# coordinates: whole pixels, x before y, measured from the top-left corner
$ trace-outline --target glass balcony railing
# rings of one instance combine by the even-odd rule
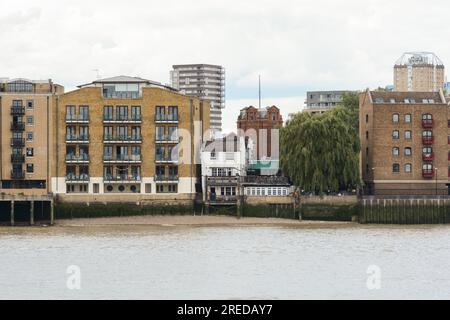
[[[158,182],[178,182],[179,178],[178,175],[167,175],[169,176],[163,175],[156,175],[155,177],[155,181]]]
[[[106,162],[138,162],[142,161],[141,155],[109,155],[109,154],[103,156],[103,160]]]
[[[141,122],[142,120],[142,118],[140,114],[134,114],[136,115],[131,115],[130,117],[126,115],[116,115],[115,117],[112,115],[105,115],[103,116],[103,120],[104,122],[121,123],[132,123]]]
[[[117,175],[113,176],[113,175],[106,174],[103,179],[104,179],[105,182],[140,182],[141,180],[141,179],[140,175],[127,175],[125,174],[121,175]]]
[[[90,118],[88,114],[82,114],[78,115],[70,114],[65,116],[67,117],[65,118],[66,122],[77,123],[88,123],[90,120]]]
[[[66,154],[66,156],[65,158],[67,162],[88,162],[90,159],[89,154],[82,154],[78,155],[72,154]]]
[[[155,117],[155,121],[158,122],[178,122],[179,120],[178,114],[156,114]]]
[[[113,142],[138,142],[142,141],[142,136],[140,135],[133,135],[129,136],[125,135],[119,135],[115,136],[111,135],[105,135],[104,137],[104,141]]]
[[[87,174],[82,174],[78,175],[71,173],[69,173],[66,177],[66,181],[77,182],[85,182],[89,181],[89,175]]]
[[[66,135],[66,142],[89,142],[89,135]]]

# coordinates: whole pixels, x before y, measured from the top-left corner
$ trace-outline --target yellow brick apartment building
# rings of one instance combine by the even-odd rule
[[[446,195],[450,193],[450,109],[442,91],[438,92],[381,92],[367,91],[360,94],[360,119],[361,165],[361,172],[364,185],[364,194],[369,195]]]
[[[38,196],[47,195],[51,190],[51,169],[54,164],[54,152],[52,139],[54,134],[52,111],[55,105],[57,95],[61,94],[65,91],[62,86],[55,84],[50,80],[39,81],[23,79],[0,79],[0,170],[1,192],[8,195],[22,194],[26,196]]]
[[[191,199],[200,188],[200,148],[204,138],[209,134],[209,103],[196,98],[180,94],[172,88],[153,81],[134,77],[119,76],[82,85],[76,90],[58,96],[53,110],[55,162],[52,175],[51,189],[60,199],[71,201],[115,201],[165,199]]]

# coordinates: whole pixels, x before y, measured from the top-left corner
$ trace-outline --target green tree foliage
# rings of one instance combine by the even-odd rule
[[[280,158],[282,171],[291,178],[296,187],[309,191],[321,193],[328,190],[337,191],[356,187],[360,183],[359,170],[359,154],[360,148],[358,128],[359,118],[358,114],[359,103],[357,94],[346,94],[339,106],[320,115],[312,115],[308,113],[299,113],[289,120],[281,131],[280,144]]]

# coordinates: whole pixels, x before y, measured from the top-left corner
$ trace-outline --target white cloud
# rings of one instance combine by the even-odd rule
[[[450,48],[445,40],[445,35],[450,33],[448,18],[450,3],[443,0],[427,1],[419,0],[353,0],[343,1],[325,0],[305,1],[283,0],[274,1],[264,0],[233,1],[229,0],[164,1],[146,0],[119,1],[105,0],[88,1],[48,0],[24,0],[3,6],[0,14],[1,76],[52,79],[70,88],[93,79],[97,76],[93,69],[100,69],[100,74],[105,77],[122,74],[140,76],[168,83],[171,64],[195,62],[223,64],[227,71],[228,97],[239,98],[239,91],[254,90],[258,73],[263,75],[265,90],[273,96],[280,96],[275,92],[289,88],[332,89],[359,89],[382,86],[392,83],[392,65],[404,51],[423,50],[435,52],[444,62],[450,61]],[[289,95],[300,96],[305,92],[295,92]],[[278,98],[274,104],[281,104]]]

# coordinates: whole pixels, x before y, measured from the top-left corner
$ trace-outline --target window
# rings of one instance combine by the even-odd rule
[[[33,157],[34,155],[34,149],[32,148],[26,148],[26,156],[29,157]]]
[[[210,154],[210,160],[216,160],[216,154],[215,150],[212,150]]]
[[[433,119],[431,114],[427,113],[422,115],[422,120],[431,120]]]
[[[33,87],[32,83],[26,81],[20,80],[16,81],[14,81],[10,83],[7,84],[7,91],[10,92],[33,92]]]
[[[410,130],[406,130],[405,133],[405,139],[408,140],[412,139],[412,132]]]
[[[27,141],[33,141],[33,132],[27,132]]]
[[[433,135],[432,131],[430,130],[425,130],[427,131],[423,131],[423,137],[432,137]]]
[[[34,120],[33,116],[27,116],[27,125],[32,125],[34,124]]]
[[[399,139],[399,131],[398,130],[394,130],[392,134],[393,139]]]
[[[116,119],[119,120],[127,120],[128,118],[128,107],[126,106],[117,106],[116,109]]]
[[[370,122],[369,121],[369,116],[370,115],[366,114],[366,123]]]
[[[80,106],[79,109],[79,120],[85,121],[89,120],[89,107],[87,106]]]
[[[366,157],[370,156],[369,155],[369,149],[370,148],[366,147]]]
[[[169,106],[168,109],[168,114],[169,120],[174,120],[174,121],[178,120],[178,106]]]
[[[26,168],[27,173],[33,173],[34,171],[34,164],[28,164],[27,163]]]
[[[408,163],[406,164],[405,165],[405,172],[407,173],[411,173],[412,171],[412,165]]]
[[[366,138],[368,141],[369,137],[369,133],[370,132],[366,131]]]
[[[104,106],[104,120],[113,120],[113,107],[111,106]]]
[[[394,156],[398,156],[399,154],[399,148],[397,147],[393,147],[392,150],[392,155]]]
[[[76,107],[74,106],[66,106],[66,120],[76,120]]]
[[[27,100],[26,104],[28,109],[33,109],[34,107],[34,101],[32,100]]]
[[[395,113],[394,113],[392,117],[392,121],[395,123],[398,123],[399,121],[399,114]]]
[[[404,155],[407,156],[411,156],[412,152],[412,149],[410,147],[406,147],[404,150]]]
[[[393,170],[392,168],[393,173],[397,173],[400,172],[400,165],[398,163],[394,163],[393,166]]]
[[[139,106],[132,106],[131,109],[131,114],[132,120],[139,121],[141,120],[141,107]]]
[[[405,114],[405,118],[404,116],[405,123],[411,123],[411,114]]]

